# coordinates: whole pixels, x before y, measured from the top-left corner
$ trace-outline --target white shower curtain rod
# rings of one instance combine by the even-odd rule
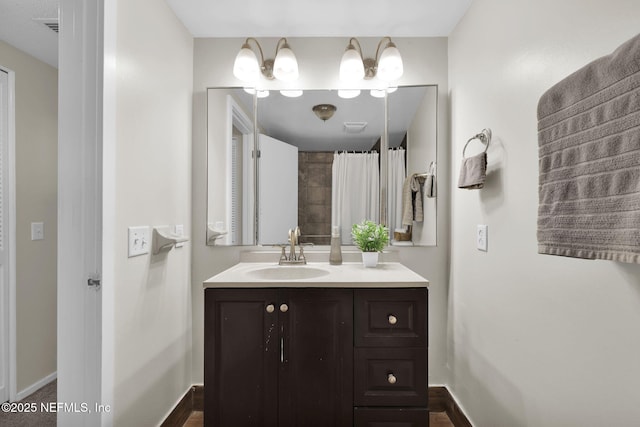
[[[377,150],[369,150],[371,151],[363,150],[358,151],[356,150],[335,150],[334,153],[336,154],[347,153],[351,153],[356,154],[356,153],[360,154],[377,153]]]

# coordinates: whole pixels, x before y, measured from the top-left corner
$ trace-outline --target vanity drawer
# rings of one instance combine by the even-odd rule
[[[354,408],[354,427],[429,427],[429,416],[427,408]]]
[[[359,347],[427,347],[427,288],[413,288],[411,289],[361,289],[355,290],[354,310],[355,320],[355,345]]]
[[[354,402],[356,406],[427,406],[427,353],[425,348],[356,348],[354,355]]]

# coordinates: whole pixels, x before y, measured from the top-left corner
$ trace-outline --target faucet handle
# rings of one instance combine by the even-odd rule
[[[281,253],[279,261],[282,262],[282,261],[286,261],[287,259],[285,250],[287,246],[286,244],[275,244],[271,246],[274,247],[280,247],[281,249]]]
[[[305,264],[307,263],[306,258],[304,254],[304,246],[306,246],[306,244],[299,245],[300,247],[300,254],[297,259],[299,261]]]

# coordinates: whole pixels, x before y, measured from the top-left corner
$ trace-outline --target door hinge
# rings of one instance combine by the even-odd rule
[[[101,280],[99,276],[93,276],[95,277],[90,277],[87,282],[87,284],[89,287],[93,287],[98,288],[101,286]]]
[[[260,158],[261,156],[261,150],[257,150],[257,158]],[[256,151],[252,151],[252,158],[255,158],[256,156]]]

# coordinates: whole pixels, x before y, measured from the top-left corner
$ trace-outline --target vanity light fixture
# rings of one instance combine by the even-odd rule
[[[349,99],[354,98],[359,95],[360,95],[360,89],[338,89],[338,95],[340,98]]]
[[[363,58],[360,44],[355,37],[351,38],[342,58],[340,65],[340,79],[347,82],[355,82],[362,79],[371,79],[377,76],[380,80],[387,81],[391,81],[396,80],[402,76],[403,72],[403,62],[399,51],[396,46],[392,41],[390,37],[386,36],[380,40],[377,47],[375,58]],[[386,43],[382,50],[383,43]]]
[[[337,109],[335,105],[329,104],[319,104],[312,107],[312,111],[316,114],[317,117],[326,122],[326,120],[330,119],[334,114]]]
[[[369,94],[373,97],[380,98],[384,98],[385,95],[397,91],[397,87],[389,87],[385,89],[371,89]]]
[[[356,97],[360,95],[361,91],[356,89],[357,90],[347,89],[339,89],[338,92],[338,96],[344,99],[351,99]]]
[[[244,87],[243,90],[247,93],[251,95],[256,95],[258,99],[259,98],[264,98],[269,96],[269,91],[267,90],[257,90],[254,88],[248,87]]]
[[[371,89],[370,91],[370,95],[373,97],[378,98],[384,98],[387,92],[385,89]]]
[[[236,57],[233,69],[233,73],[235,77],[245,82],[255,83],[261,74],[268,80],[278,79],[284,81],[292,81],[297,79],[299,75],[297,60],[286,39],[281,37],[276,46],[276,51],[275,60],[269,59],[265,59],[260,44],[255,38],[249,37],[245,41]],[[250,42],[255,43],[260,54],[260,62],[251,47]]]
[[[299,97],[303,95],[303,90],[295,89],[289,89],[283,90],[285,89],[281,90],[280,89],[280,94],[286,97],[294,98]]]

